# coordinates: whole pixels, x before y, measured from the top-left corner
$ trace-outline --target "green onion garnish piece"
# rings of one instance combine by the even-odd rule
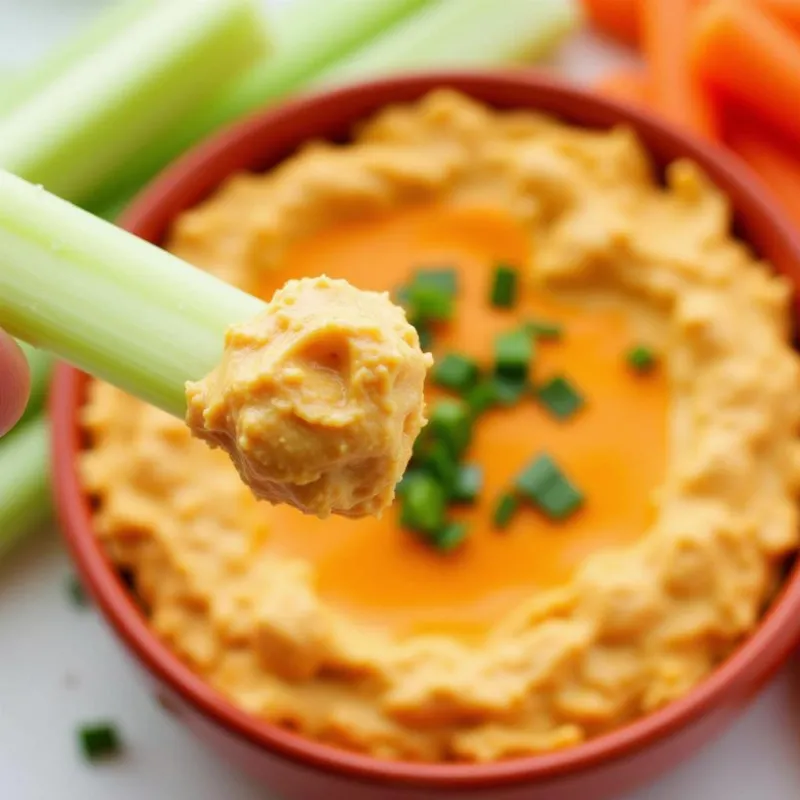
[[[87,759],[92,760],[114,755],[121,749],[121,743],[119,735],[114,725],[109,723],[97,723],[83,726],[78,731],[80,744],[84,755]]]
[[[518,476],[515,483],[515,487],[520,494],[535,503],[542,492],[562,475],[560,470],[553,459],[548,454],[541,454],[534,459]]]
[[[499,308],[511,308],[516,304],[518,292],[519,276],[518,270],[505,264],[501,264],[495,267],[492,282],[490,299],[493,306]]]
[[[518,329],[500,334],[495,340],[495,371],[498,376],[518,379],[527,377],[530,364],[534,351],[533,339],[523,329]]]
[[[479,376],[479,366],[475,360],[460,354],[451,353],[446,355],[434,365],[432,372],[432,378],[435,383],[450,390],[463,394],[474,386]]]
[[[431,329],[427,324],[419,322],[415,325],[419,338],[421,349],[425,352],[429,352],[432,348],[434,341],[433,331]]]
[[[479,416],[497,403],[496,379],[488,379],[478,383],[464,395],[464,398],[470,408],[474,417]]]
[[[73,575],[68,579],[67,588],[70,600],[73,605],[77,607],[84,608],[89,605],[89,600],[85,590],[80,580],[77,576]]]
[[[458,274],[455,268],[445,267],[447,268],[422,268],[415,271],[412,283],[413,286],[431,289],[441,292],[451,297],[456,296],[458,289]]]
[[[451,501],[459,503],[474,503],[480,493],[483,483],[483,468],[480,464],[470,463],[464,463],[459,465],[451,489]]]
[[[457,271],[452,268],[443,268],[439,269],[418,269],[409,283],[397,289],[394,294],[395,300],[406,308],[408,320],[418,329],[422,340],[422,331],[430,322],[443,322],[451,319],[454,312],[454,303],[457,290]]]
[[[472,414],[466,403],[455,399],[443,399],[436,404],[431,412],[429,427],[432,435],[447,446],[454,458],[459,458],[466,449],[471,441],[472,427]]]
[[[430,472],[444,486],[445,490],[449,492],[455,483],[459,469],[450,447],[441,440],[436,440],[432,444],[424,459],[422,466]]]
[[[562,520],[569,516],[580,508],[584,500],[582,493],[572,483],[563,476],[545,489],[539,497],[537,505],[546,515],[555,520]]]
[[[452,295],[432,285],[414,283],[408,287],[407,314],[410,321],[416,326],[431,322],[445,322],[452,318],[454,311],[454,299]]]
[[[638,373],[645,374],[653,370],[657,363],[658,359],[653,350],[646,346],[642,345],[638,345],[633,347],[627,352],[626,359],[630,367]]]
[[[515,487],[519,494],[527,499],[535,506],[553,519],[563,519],[578,509],[583,501],[583,495],[566,477],[549,454],[540,454],[517,476]]]
[[[493,516],[493,522],[495,527],[499,529],[503,529],[507,527],[518,507],[519,502],[516,496],[511,493],[504,493],[498,499],[495,505]]]
[[[423,473],[413,477],[408,483],[403,493],[400,520],[401,526],[409,530],[429,535],[433,535],[443,527],[445,521],[446,501],[446,492],[443,486],[433,476]]]
[[[183,420],[186,412],[185,382],[203,377],[217,365],[228,326],[256,317],[266,305],[260,300],[184,262],[169,253],[102,220],[9,173],[0,171],[0,327],[89,373]]]
[[[395,491],[396,496],[402,498],[405,494],[410,484],[418,477],[424,473],[423,470],[415,467],[410,467],[405,472],[400,481],[396,484]]]
[[[551,415],[560,420],[567,419],[577,412],[584,404],[583,397],[565,377],[557,376],[535,390],[535,394],[541,404]]]
[[[495,401],[499,405],[506,407],[512,406],[519,402],[528,389],[528,383],[527,378],[523,377],[513,378],[496,375],[492,380],[492,389]]]
[[[560,339],[563,334],[563,326],[559,323],[543,320],[534,319],[527,321],[524,325],[525,331],[531,336],[538,339],[554,340]]]
[[[438,532],[431,537],[431,541],[435,548],[443,552],[449,552],[455,549],[463,543],[468,533],[468,523],[461,521],[449,521]]]

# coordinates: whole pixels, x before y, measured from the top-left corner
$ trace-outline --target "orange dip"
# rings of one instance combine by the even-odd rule
[[[494,336],[534,317],[563,323],[562,340],[538,343],[532,375],[538,382],[560,373],[570,378],[586,397],[586,406],[568,421],[557,421],[528,397],[513,407],[491,411],[478,420],[467,459],[484,465],[484,485],[478,504],[454,512],[470,522],[469,540],[456,552],[443,556],[397,525],[395,508],[378,520],[329,519],[322,522],[285,506],[263,507],[270,520],[270,545],[277,551],[313,562],[320,599],[356,619],[390,626],[397,633],[445,632],[452,635],[479,635],[534,592],[567,582],[578,564],[593,550],[627,544],[644,534],[652,518],[651,492],[661,481],[665,464],[667,396],[665,379],[658,370],[645,377],[633,375],[625,363],[625,352],[638,339],[629,319],[620,309],[571,305],[524,285],[518,305],[512,310],[493,309],[488,300],[493,267],[501,260],[523,269],[530,256],[526,231],[507,215],[495,210],[434,207],[399,211],[377,220],[340,224],[295,245],[263,284],[261,295],[267,298],[288,279],[319,274],[345,279],[363,290],[391,290],[406,282],[416,267],[455,266],[460,276],[455,319],[438,330],[432,351],[438,356],[456,350],[491,365]],[[531,508],[522,508],[504,532],[492,528],[492,512],[496,497],[509,487],[516,473],[542,449],[552,454],[586,495],[585,508],[564,522],[552,523]],[[425,396],[431,401],[438,392],[429,386]]]

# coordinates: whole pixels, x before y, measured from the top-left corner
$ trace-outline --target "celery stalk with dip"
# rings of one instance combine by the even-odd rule
[[[290,503],[308,513],[358,516],[379,512],[390,503],[411,454],[411,446],[424,422],[423,385],[432,358],[421,351],[417,332],[386,294],[359,291],[345,282],[322,278],[290,281],[268,304],[18,177],[0,171],[0,329],[188,422],[195,435],[228,452],[242,477],[260,498]],[[338,372],[330,357],[345,353],[347,363]],[[369,378],[377,368],[388,379],[379,381]]]

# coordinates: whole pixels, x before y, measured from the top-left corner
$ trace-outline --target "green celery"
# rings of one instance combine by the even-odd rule
[[[312,85],[339,84],[399,71],[435,68],[460,68],[493,66],[540,59],[546,56],[580,23],[581,15],[577,0],[481,0],[439,0],[377,38],[370,44],[318,76]]]
[[[127,0],[127,2],[113,5],[101,12],[78,34],[68,38],[66,42],[49,53],[30,68],[20,73],[9,87],[0,94],[0,113],[5,113],[22,102],[29,99],[68,69],[99,50],[113,37],[124,32],[153,8],[159,0]]]
[[[0,166],[75,202],[85,202],[99,186],[115,177],[117,171],[136,155],[144,144],[157,138],[188,113],[199,107],[255,61],[265,50],[266,40],[256,0],[172,0],[153,4],[151,9],[83,58],[70,65],[27,100],[14,107],[0,121]]]
[[[19,538],[48,519],[51,509],[50,485],[48,464],[49,452],[49,438],[47,421],[42,415],[21,424],[0,440],[0,554],[7,552]]]
[[[117,175],[120,192],[132,194],[164,166],[192,145],[217,129],[251,112],[302,88],[311,78],[405,17],[428,4],[432,0],[293,0],[270,10],[269,25],[273,51],[208,102],[186,114],[162,135],[141,149]],[[98,199],[98,209],[114,203],[114,195],[107,195]]]
[[[50,352],[82,369],[182,419],[185,412],[184,381],[203,377],[220,359],[227,325],[254,317],[265,307],[263,302],[187,264],[172,255],[8,173],[0,172],[0,326],[15,336]]]
[[[48,353],[33,347],[25,342],[19,343],[27,359],[31,376],[30,385],[30,396],[22,421],[32,418],[41,410],[46,401],[53,364],[53,357]]]

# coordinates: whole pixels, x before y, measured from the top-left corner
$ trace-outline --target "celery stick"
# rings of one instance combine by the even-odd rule
[[[0,113],[5,113],[12,107],[29,98],[80,60],[99,50],[112,37],[123,32],[152,8],[158,0],[129,0],[125,3],[113,5],[96,16],[84,29],[48,54],[29,69],[22,72],[7,90],[0,92]]]
[[[44,522],[50,516],[51,502],[49,483],[49,441],[47,420],[41,415],[20,425],[0,440],[0,554],[4,553],[22,536]]]
[[[170,130],[137,153],[117,176],[120,193],[131,193],[187,148],[218,128],[301,87],[308,79],[400,20],[428,4],[432,0],[294,0],[272,9],[269,25],[273,52],[193,113],[187,115]],[[97,198],[88,208],[101,211],[113,202],[113,196],[104,195]]]
[[[262,22],[254,0],[171,0],[154,3],[150,11],[127,26],[124,32],[67,69],[35,95],[0,120],[0,167],[40,184],[63,197],[78,202],[85,199],[148,142],[156,138],[185,115],[198,107],[262,54],[265,45]]]
[[[449,68],[484,67],[540,59],[549,54],[581,21],[577,0],[482,0],[440,0],[374,40],[371,44],[319,75],[310,85],[317,87],[343,83],[399,71],[429,68]]]
[[[185,409],[184,382],[204,376],[220,359],[227,325],[254,317],[265,307],[263,302],[100,219],[9,173],[0,172],[0,326],[16,337],[56,355],[78,367],[183,419]]]
[[[21,348],[25,354],[29,367],[31,379],[30,384],[30,397],[25,411],[21,421],[29,419],[38,414],[45,404],[54,360],[52,356],[46,352],[33,347],[25,342],[19,342]]]

